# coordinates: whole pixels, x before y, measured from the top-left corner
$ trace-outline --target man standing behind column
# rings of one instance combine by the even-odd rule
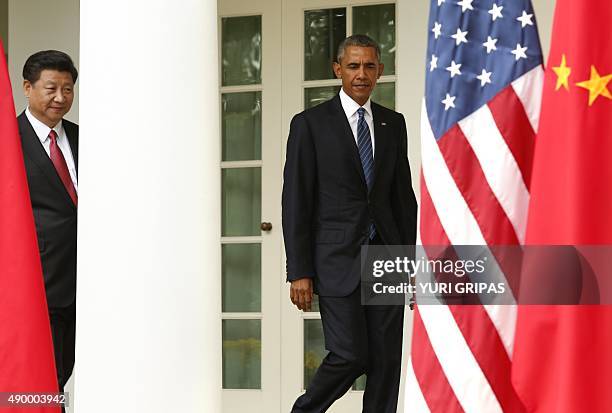
[[[299,309],[308,310],[311,304],[313,291],[318,294],[326,348],[329,352],[303,395],[297,399],[292,409],[294,413],[325,412],[333,402],[344,394],[361,374],[366,373],[367,379],[363,402],[363,413],[396,413],[401,364],[403,308],[399,306],[365,306],[361,304],[360,281],[360,251],[363,244],[415,244],[417,202],[412,189],[407,153],[407,134],[404,116],[370,101],[370,96],[383,70],[379,46],[366,35],[352,35],[340,44],[334,72],[342,81],[342,88],[339,94],[329,101],[296,115],[291,122],[284,175],[283,200],[283,228],[287,259],[287,278],[291,283],[291,300]]]
[[[70,110],[74,96],[74,87],[78,74],[70,57],[63,52],[50,50],[36,53],[28,58],[23,68],[24,92],[28,100],[28,107],[18,118],[19,127],[42,265],[53,340],[59,388],[61,392],[74,367],[77,224],[77,176],[78,154],[78,125],[62,118]]]

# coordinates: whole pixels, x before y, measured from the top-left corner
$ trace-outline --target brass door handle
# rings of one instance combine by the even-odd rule
[[[262,222],[260,227],[262,231],[264,231],[268,232],[272,230],[272,224],[268,222]]]

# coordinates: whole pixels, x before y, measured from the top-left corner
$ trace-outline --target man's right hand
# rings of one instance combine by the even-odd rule
[[[313,297],[313,283],[312,278],[307,277],[291,281],[290,296],[292,303],[298,307],[298,309],[305,311],[310,311]]]

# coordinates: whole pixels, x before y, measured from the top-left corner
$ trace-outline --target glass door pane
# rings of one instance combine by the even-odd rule
[[[228,93],[222,94],[222,161],[230,161],[257,160],[261,159],[262,117],[262,96],[261,92],[243,92],[239,93]]]
[[[222,86],[261,84],[262,46],[261,16],[245,16],[243,17],[230,17],[222,19],[222,33],[221,37],[222,43]]]
[[[321,321],[320,319],[305,319],[304,324],[304,370],[303,385],[305,389],[310,382],[320,364],[327,353],[325,349],[323,331]]]
[[[341,86],[326,86],[322,87],[305,88],[304,92],[304,109],[308,109],[333,98],[340,90]]]
[[[395,74],[395,53],[396,49],[395,34],[395,4],[384,4],[380,5],[362,6],[353,8],[353,34],[365,34],[377,41],[381,49],[381,62],[385,65],[384,72],[385,75],[391,75]]]
[[[222,366],[223,376],[223,389],[257,389],[261,388],[261,320],[223,320],[222,324],[223,336]]]
[[[387,108],[391,109],[395,109],[395,82],[390,82],[388,83],[378,83],[375,87],[371,96],[371,100]]]
[[[252,236],[261,235],[261,168],[256,167],[254,168],[239,168],[223,169],[222,174],[222,236]]]
[[[222,311],[227,312],[261,312],[261,244],[237,244],[226,244],[222,245]]]
[[[332,63],[336,60],[335,56],[340,43],[346,36],[346,8],[334,8],[336,9],[310,10],[304,13],[304,80],[310,80],[331,79],[335,78],[332,68]]]

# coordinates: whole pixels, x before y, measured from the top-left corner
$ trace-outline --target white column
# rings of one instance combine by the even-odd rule
[[[81,413],[111,412],[221,412],[220,246],[220,166],[217,21],[217,0],[105,0],[81,0],[79,218],[75,411]]]

